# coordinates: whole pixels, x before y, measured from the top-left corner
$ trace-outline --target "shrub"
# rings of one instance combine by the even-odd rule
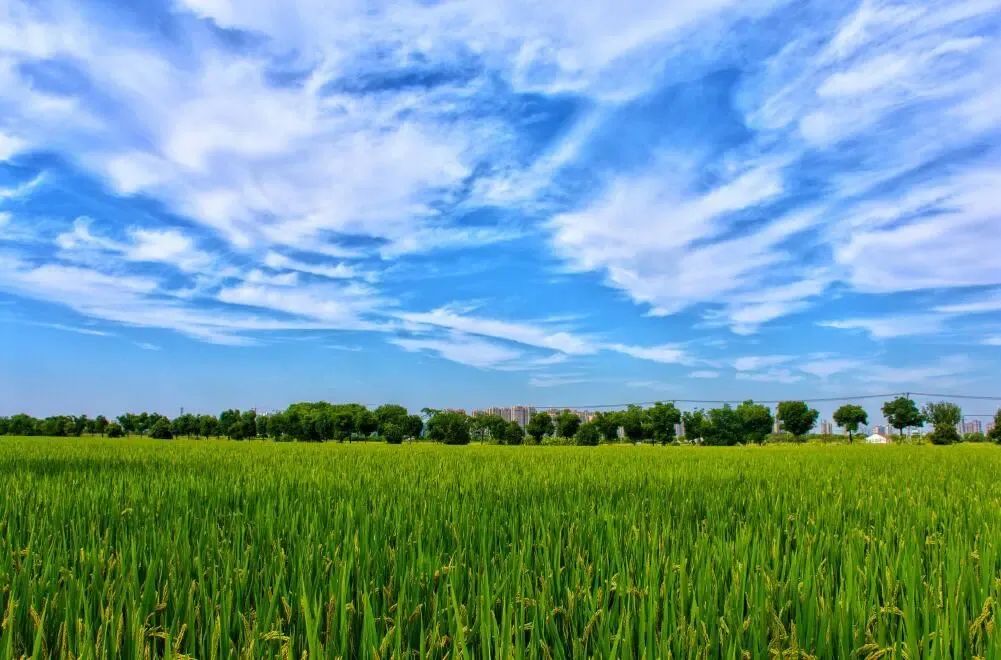
[[[382,426],[382,434],[388,444],[402,444],[404,437],[404,431],[400,424],[393,422],[385,422]]]
[[[987,440],[986,436],[982,433],[978,432],[974,432],[965,434],[962,439],[964,442],[975,443],[982,443]]]
[[[525,436],[525,432],[517,422],[511,421],[506,424],[503,434],[503,443],[507,445],[519,445],[523,444]]]
[[[156,439],[173,439],[173,434],[171,430],[170,424],[164,417],[156,421],[150,431],[150,437]]]
[[[583,446],[594,446],[598,445],[601,439],[601,432],[597,425],[591,421],[580,426],[576,435],[576,444]]]
[[[940,445],[946,445],[955,443],[961,441],[961,437],[955,427],[949,426],[936,426],[932,432],[928,434],[928,438],[933,444]]]
[[[107,437],[112,438],[119,438],[124,437],[125,433],[121,425],[117,423],[110,423],[107,427],[106,431]]]
[[[449,445],[467,445],[471,440],[469,419],[464,413],[449,411],[436,411],[429,420],[427,424],[428,436],[434,441]]]

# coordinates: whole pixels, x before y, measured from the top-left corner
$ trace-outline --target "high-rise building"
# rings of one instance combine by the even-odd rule
[[[983,426],[981,420],[977,419],[971,419],[973,420],[964,421],[961,425],[961,430],[963,434],[979,433],[983,433]]]
[[[834,426],[832,422],[827,420],[823,420],[820,422],[820,426],[819,430],[821,435],[834,435]]]
[[[774,419],[772,432],[776,434],[782,432],[782,424],[780,419],[776,416]]]
[[[511,421],[514,421],[524,428],[528,423],[530,418],[536,411],[535,407],[525,406],[515,406],[511,408]]]
[[[986,422],[986,424],[984,430],[984,432],[989,434],[995,428],[995,424],[993,420]]]
[[[888,436],[887,426],[883,425],[874,425],[872,428],[873,433],[885,436]]]

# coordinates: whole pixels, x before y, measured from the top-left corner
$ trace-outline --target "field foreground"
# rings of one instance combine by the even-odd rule
[[[993,446],[700,448],[648,447],[565,448],[275,444],[263,442],[27,439],[0,438],[0,656],[166,657],[186,654],[197,658],[278,656],[343,657],[461,656],[482,657],[764,657],[777,652],[787,657],[1001,657],[1001,450]]]

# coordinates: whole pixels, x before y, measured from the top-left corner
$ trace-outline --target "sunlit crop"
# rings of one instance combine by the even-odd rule
[[[0,657],[302,657],[457,657],[769,657],[1001,657],[1001,451],[996,446],[687,448],[677,447],[540,447],[290,444],[254,442],[1,438],[0,448]]]

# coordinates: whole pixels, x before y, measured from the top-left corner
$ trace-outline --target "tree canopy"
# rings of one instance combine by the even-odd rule
[[[859,425],[864,425],[868,423],[868,415],[864,408],[855,404],[845,404],[840,407],[834,412],[833,417],[834,422],[839,426],[845,429],[849,435],[849,442],[853,442],[853,435],[858,429]]]
[[[911,399],[902,395],[891,401],[884,403],[881,410],[888,423],[894,428],[898,429],[900,435],[902,436],[905,429],[915,426],[919,426],[924,423],[924,418],[916,403]]]
[[[815,425],[820,413],[816,410],[809,408],[804,401],[785,401],[779,403],[777,412],[784,429],[798,438],[808,433]]]

